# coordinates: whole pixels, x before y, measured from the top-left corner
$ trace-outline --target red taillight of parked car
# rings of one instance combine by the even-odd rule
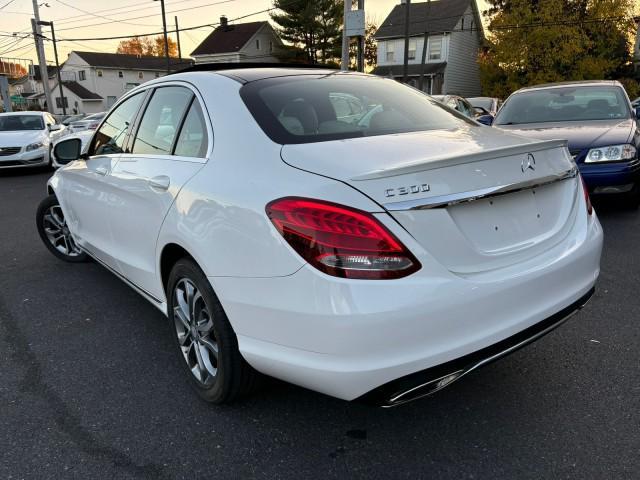
[[[277,199],[266,206],[266,213],[278,231],[298,254],[316,268],[332,276],[354,279],[394,279],[408,276],[421,268],[420,263],[395,236],[370,213],[323,201],[293,197]]]
[[[584,180],[581,175],[580,177],[583,189],[588,215],[592,215],[593,211],[593,207],[590,198],[587,185],[584,181]]]

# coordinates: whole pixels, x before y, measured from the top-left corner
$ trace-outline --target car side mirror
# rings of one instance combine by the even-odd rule
[[[494,119],[493,115],[489,114],[485,114],[487,115],[482,115],[476,118],[476,121],[487,126],[491,126],[493,123]]]
[[[83,158],[81,153],[82,143],[80,139],[76,138],[72,138],[70,139],[62,140],[55,145],[53,152],[57,162],[60,164],[66,164],[79,159]]]
[[[62,130],[64,128],[62,125],[58,124],[53,124],[48,127],[50,132],[53,132]]]

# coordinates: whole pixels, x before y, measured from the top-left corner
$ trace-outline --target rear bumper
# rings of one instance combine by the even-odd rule
[[[345,400],[353,400],[394,380],[468,356],[512,337],[577,304],[593,289],[598,276],[603,237],[601,227],[595,215],[587,219],[586,214],[580,221],[581,225],[565,240],[529,261],[471,278],[454,275],[428,258],[424,252],[418,256],[424,268],[407,278],[388,281],[357,281],[330,277],[306,265],[293,275],[274,278],[209,277],[236,333],[242,355],[256,370],[283,380]],[[404,236],[400,239],[411,248],[410,239]]]
[[[527,345],[537,340],[561,325],[586,305],[594,293],[595,287],[576,302],[572,304],[548,318],[514,335],[495,344],[449,362],[414,373],[390,382],[375,389],[362,396],[358,400],[388,408],[400,405],[432,394],[450,385],[467,374],[479,368],[510,354]]]

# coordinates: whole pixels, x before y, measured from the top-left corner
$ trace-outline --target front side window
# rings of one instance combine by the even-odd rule
[[[442,38],[430,38],[429,41],[429,60],[442,60]]]
[[[266,79],[248,83],[241,88],[240,93],[243,100],[260,126],[273,141],[280,144],[305,143],[437,129],[452,129],[473,123],[450,112],[439,103],[422,93],[392,80],[348,74],[334,74],[329,76],[304,75]],[[354,110],[349,104],[357,105]]]
[[[90,155],[101,155],[123,153],[124,144],[127,134],[136,114],[139,109],[145,94],[141,92],[127,99],[112,111],[96,133],[93,142]]]
[[[182,87],[162,87],[156,89],[143,115],[133,146],[132,153],[143,154],[170,154],[183,117],[193,97],[193,93],[189,89]]]
[[[621,87],[604,85],[600,86],[566,86],[527,91],[513,94],[503,106],[498,113],[494,123],[498,125],[553,122],[603,120],[626,119],[631,117],[627,99]]]
[[[183,125],[175,147],[175,155],[189,157],[197,157],[202,158],[206,156],[207,150],[207,129],[203,113],[198,101],[194,99]]]
[[[42,130],[45,128],[42,116],[38,115],[0,115],[0,131],[13,131],[36,130]]]

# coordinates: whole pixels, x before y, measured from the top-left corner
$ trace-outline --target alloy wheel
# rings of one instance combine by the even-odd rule
[[[213,384],[216,378],[218,367],[218,344],[213,327],[212,317],[202,295],[193,282],[187,278],[182,278],[176,284],[173,294],[173,315],[179,346],[190,371],[198,382],[206,386]]]
[[[42,218],[44,231],[48,240],[54,248],[64,255],[71,257],[78,257],[82,252],[73,239],[65,220],[61,207],[58,205],[52,205],[47,210]]]

